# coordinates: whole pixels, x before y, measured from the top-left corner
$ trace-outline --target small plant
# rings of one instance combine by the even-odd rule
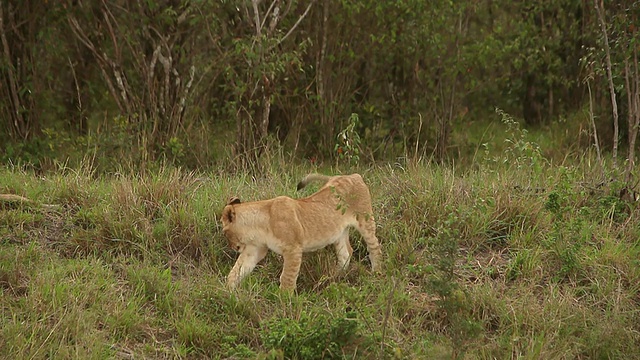
[[[169,139],[166,146],[166,151],[174,161],[180,161],[184,159],[185,153],[185,146],[178,138],[174,136]]]
[[[582,211],[575,212],[573,207],[569,205],[577,195],[571,187],[571,180],[569,171],[564,168],[560,168],[560,174],[559,181],[548,195],[544,207],[552,216],[552,229],[549,233],[546,242],[546,246],[550,248],[554,256],[557,260],[559,267],[554,275],[554,279],[557,283],[577,274],[580,269],[579,255],[583,244],[583,229],[585,228]]]
[[[353,112],[349,118],[347,127],[340,132],[337,136],[337,142],[334,148],[337,158],[337,162],[341,161],[345,161],[350,165],[356,165],[359,163],[361,150],[361,140],[356,128],[359,124],[359,115]]]
[[[436,236],[429,239],[430,241],[433,266],[433,272],[429,278],[427,287],[429,291],[436,294],[439,298],[437,304],[446,315],[446,319],[449,323],[448,335],[452,343],[453,358],[463,358],[470,341],[475,338],[481,329],[481,325],[470,317],[470,300],[467,293],[456,280],[455,268],[458,257],[458,239],[460,235],[458,227],[461,220],[455,211],[449,211],[447,219],[438,221],[436,232]]]
[[[531,263],[535,261],[535,256],[530,249],[522,249],[515,253],[507,268],[506,272],[505,277],[508,281],[515,281],[522,277],[526,276],[528,272],[530,272],[532,267]]]
[[[266,323],[263,335],[263,345],[272,352],[280,353],[287,359],[342,359],[345,352],[344,348],[355,342],[358,338],[359,324],[354,311],[347,311],[344,316],[332,317],[320,314],[314,317],[303,312],[299,320],[288,318],[273,318]]]
[[[494,163],[502,163],[509,166],[515,166],[516,169],[528,169],[533,173],[540,170],[546,163],[538,144],[529,140],[527,130],[520,127],[520,125],[512,116],[500,109],[496,108],[496,113],[501,117],[501,121],[507,126],[507,136],[505,140],[507,146],[503,152],[501,157],[492,159]],[[483,146],[487,147],[487,143]]]

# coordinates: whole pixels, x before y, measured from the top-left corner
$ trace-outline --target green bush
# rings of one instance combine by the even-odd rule
[[[303,313],[300,319],[284,318],[273,318],[266,323],[263,329],[262,341],[265,347],[270,350],[281,351],[285,359],[338,359],[344,357],[345,349],[357,343],[360,337],[358,334],[359,324],[354,311],[347,311],[344,316],[334,317],[322,314],[310,315]]]

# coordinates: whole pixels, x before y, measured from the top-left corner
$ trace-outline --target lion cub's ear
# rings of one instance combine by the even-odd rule
[[[226,206],[223,211],[222,217],[223,219],[223,225],[225,221],[228,223],[232,223],[234,220],[235,216],[235,212],[233,208],[234,207]]]
[[[233,196],[228,199],[227,205],[233,205],[241,203],[240,199],[237,197]]]

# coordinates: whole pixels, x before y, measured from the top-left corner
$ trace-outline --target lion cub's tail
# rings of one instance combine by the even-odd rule
[[[323,184],[327,182],[331,177],[330,176],[314,173],[306,175],[299,183],[298,182],[297,189],[298,191],[302,189],[311,182],[315,181],[319,181]]]

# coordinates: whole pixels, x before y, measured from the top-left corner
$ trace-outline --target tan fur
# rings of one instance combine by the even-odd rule
[[[26,205],[31,206],[41,207],[45,209],[50,209],[54,210],[59,208],[59,205],[42,204],[27,198],[19,195],[9,194],[0,194],[0,204],[4,203],[13,204],[22,204]]]
[[[32,203],[30,202],[32,201],[27,198],[18,195],[10,194],[0,194],[0,201],[5,202],[9,202],[28,203]]]
[[[243,203],[238,198],[231,198],[223,210],[222,219],[223,231],[229,242],[230,247],[241,253],[227,278],[227,286],[233,290],[255,267],[266,255],[269,249],[283,256],[284,264],[280,279],[280,288],[290,290],[295,289],[303,252],[313,251],[333,244],[338,258],[337,264],[340,271],[346,269],[353,251],[349,242],[349,227],[354,227],[360,232],[366,242],[373,271],[379,271],[381,266],[381,249],[375,234],[375,222],[373,216],[369,189],[359,174],[332,177],[316,174],[309,174],[298,185],[298,190],[314,180],[326,183],[315,194],[302,199],[294,199],[282,196],[267,200]]]

